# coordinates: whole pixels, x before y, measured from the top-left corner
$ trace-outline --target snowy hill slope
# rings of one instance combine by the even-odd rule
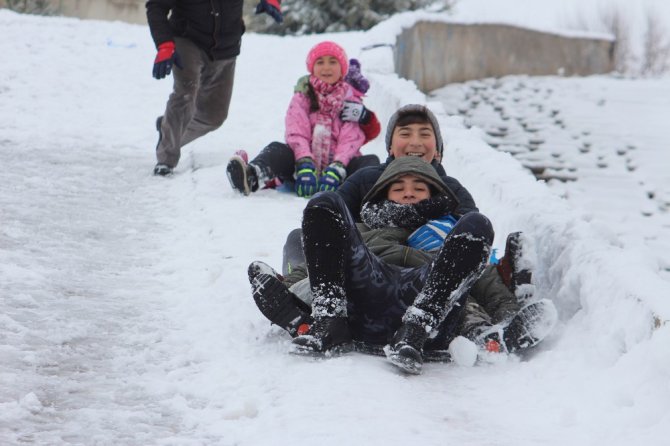
[[[22,16],[0,10],[0,27],[16,39],[0,41],[0,49],[10,63],[0,65],[0,152],[2,161],[0,203],[0,438],[2,444],[279,444],[406,443],[479,445],[652,444],[665,438],[670,417],[670,372],[667,285],[643,250],[622,249],[617,237],[582,215],[523,169],[519,162],[485,144],[480,131],[464,127],[461,118],[440,114],[447,148],[446,169],[465,184],[494,223],[500,249],[507,231],[524,229],[539,263],[536,277],[538,293],[555,301],[562,315],[558,329],[539,349],[525,358],[509,357],[470,368],[430,363],[421,377],[401,377],[383,359],[355,354],[326,361],[309,361],[287,355],[288,336],[266,322],[251,300],[245,267],[257,258],[279,267],[285,234],[299,225],[304,199],[267,190],[245,199],[232,192],[225,177],[225,161],[239,147],[254,153],[270,141],[283,138],[283,115],[295,81],[304,71],[302,59],[311,45],[328,37],[342,43],[352,56],[360,56],[373,84],[367,103],[385,120],[398,105],[425,99],[411,84],[389,73],[389,49],[359,50],[399,24],[391,23],[370,32],[291,38],[245,35],[230,117],[222,129],[191,144],[172,179],[151,177],[155,139],[153,121],[162,111],[171,85],[150,78],[154,49],[145,26]],[[380,139],[366,150],[383,155]]]

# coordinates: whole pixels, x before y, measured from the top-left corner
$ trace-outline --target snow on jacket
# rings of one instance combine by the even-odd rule
[[[383,222],[380,226],[376,220],[379,216],[364,212],[363,223],[356,223],[366,245],[377,256],[388,263],[404,267],[418,267],[430,262],[434,256],[433,254],[407,246],[407,240],[411,233],[426,221],[416,223],[413,218],[407,218],[400,228]],[[431,196],[454,195],[430,164],[414,157],[403,157],[388,164],[363,200],[363,207],[368,202],[383,204],[387,203],[393,205],[390,211],[397,215],[393,218],[403,217],[406,213],[401,208],[411,208],[413,205],[403,205],[391,202],[387,200],[388,191],[392,184],[400,178],[407,175],[412,175],[421,179],[431,188]]]
[[[490,329],[491,325],[507,321],[521,309],[519,302],[513,293],[506,287],[497,271],[495,265],[488,265],[470,290],[465,302],[465,308],[455,334],[464,336],[475,342],[484,330]],[[428,252],[415,249],[406,245],[406,240],[412,231],[401,228],[391,228],[371,229],[361,222],[356,225],[365,244],[371,252],[386,263],[402,267],[418,267],[432,262],[437,252]],[[303,301],[311,305],[313,297],[310,290],[306,267],[299,264],[286,278],[285,284]]]
[[[504,284],[494,265],[488,265],[470,290],[465,302],[465,308],[456,333],[467,337],[473,341],[493,324],[507,320],[521,309],[516,297]],[[449,188],[444,171],[438,163],[411,163],[416,170],[408,171],[406,166],[390,163],[394,158],[390,158],[385,166],[363,169],[372,172],[362,177],[367,186],[364,193],[355,188],[356,193],[366,196],[367,200],[378,200],[385,197],[387,187],[396,179],[409,173],[420,176],[435,188],[438,194],[458,191],[456,195],[462,200],[468,197],[471,202],[468,206],[474,207],[474,202],[468,192],[455,179]],[[372,229],[364,223],[357,223],[357,228],[367,248],[384,262],[401,267],[419,267],[432,262],[438,252],[427,252],[407,246],[407,240],[414,228],[387,227]],[[310,305],[312,298],[307,277],[307,269],[300,264],[286,279],[286,283],[296,295]],[[360,198],[358,208],[363,204]],[[371,181],[371,177],[376,177],[376,181]]]
[[[148,0],[146,4],[148,24],[156,47],[167,41],[173,41],[175,37],[183,37],[189,39],[206,52],[211,59],[216,60],[232,58],[240,54],[241,37],[245,30],[245,26],[242,16],[244,0]]]
[[[285,136],[286,142],[293,151],[296,160],[306,157],[313,157],[311,149],[313,130],[317,120],[318,111],[313,113],[310,109],[310,99],[306,92],[297,87],[296,92],[290,102],[285,120]],[[365,135],[357,122],[343,122],[339,116],[341,109],[331,111],[332,123],[330,153],[330,162],[339,161],[346,167],[352,158],[361,156],[360,149],[365,140]],[[344,100],[361,103],[361,93],[346,83]]]
[[[480,334],[480,327],[486,327],[510,319],[520,308],[518,301],[513,293],[506,287],[494,265],[489,265],[470,289],[466,302],[466,310],[461,321],[459,333],[465,335],[473,340]],[[386,227],[372,229],[364,223],[358,223],[357,226],[368,249],[385,262],[402,267],[417,267],[431,262],[438,253],[419,250],[407,246],[407,239],[415,228],[407,229],[395,227]],[[430,185],[434,195],[452,192],[443,182],[430,164],[423,162],[418,162],[414,159],[402,158],[406,163],[390,163],[371,188],[364,201],[377,201],[385,199],[389,186],[400,177],[410,174],[420,177]]]

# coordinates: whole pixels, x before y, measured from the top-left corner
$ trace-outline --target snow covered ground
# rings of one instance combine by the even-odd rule
[[[13,38],[0,40],[5,63],[0,64],[0,221],[0,444],[242,445],[375,443],[382,444],[536,445],[659,444],[667,438],[670,419],[669,295],[667,247],[667,153],[668,80],[636,81],[604,77],[576,79],[514,77],[500,81],[501,103],[528,104],[511,110],[537,125],[544,142],[534,151],[551,160],[553,148],[565,144],[559,158],[578,181],[540,183],[521,165],[529,160],[503,153],[485,143],[526,135],[511,124],[503,138],[485,133],[499,115],[486,115],[487,101],[458,117],[467,92],[485,93],[494,81],[451,86],[426,99],[412,84],[393,75],[389,48],[360,49],[381,40],[392,41],[393,31],[412,18],[401,16],[369,32],[300,37],[244,36],[230,117],[222,129],[191,144],[172,178],[153,178],[154,119],[164,108],[171,81],[154,81],[150,75],[154,51],[146,26],[23,16],[0,10],[0,28]],[[296,78],[304,73],[304,55],[313,44],[328,37],[342,43],[352,57],[360,57],[373,85],[366,102],[384,121],[402,103],[427,101],[439,114],[447,146],[446,170],[465,184],[496,227],[496,246],[502,249],[507,232],[523,229],[537,263],[535,279],[539,297],[551,298],[560,310],[560,324],[552,335],[530,356],[501,358],[472,367],[429,364],[421,377],[402,377],[381,358],[354,354],[326,361],[311,361],[287,355],[288,336],[268,324],[252,302],[245,269],[253,259],[279,266],[284,236],[299,224],[304,199],[267,190],[246,199],[230,191],[224,165],[235,150],[244,148],[254,154],[269,142],[283,137],[283,117]],[[543,113],[530,105],[533,88],[546,108]],[[380,138],[367,146],[368,153],[384,154]],[[550,115],[555,107],[564,119],[565,130]],[[590,141],[589,153],[578,150]],[[513,91],[523,81],[525,90]]]
[[[664,131],[670,109],[670,83],[666,80],[633,80],[607,76],[594,76],[587,78],[509,76],[502,79],[453,84],[434,92],[434,97],[441,99],[447,113],[464,116],[466,124],[483,130],[485,140],[499,150],[511,153],[541,179],[546,179],[550,188],[580,210],[581,216],[593,218],[609,227],[616,237],[630,247],[646,246],[658,260],[660,272],[670,279],[670,265],[667,258],[670,242],[670,165],[665,162],[668,138]]]

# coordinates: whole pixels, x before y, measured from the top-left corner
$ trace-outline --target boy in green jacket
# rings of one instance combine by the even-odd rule
[[[428,222],[418,219],[409,206],[434,198],[454,199],[453,195],[431,165],[415,157],[403,157],[392,162],[362,201],[361,221],[356,227],[365,248],[353,243],[358,249],[369,251],[357,257],[373,256],[373,261],[360,263],[378,264],[372,270],[394,279],[378,281],[380,286],[373,285],[374,293],[361,293],[360,289],[371,290],[368,285],[354,285],[360,275],[363,283],[371,277],[374,283],[375,273],[366,278],[364,270],[351,268],[353,261],[345,266],[347,309],[347,324],[354,344],[379,351],[399,328],[403,314],[412,304],[440,248],[457,220],[452,215],[442,216]],[[546,335],[555,321],[555,311],[551,302],[546,300],[536,302],[521,308],[516,298],[502,281],[494,266],[487,266],[469,293],[463,293],[452,302],[446,316],[423,345],[422,358],[441,358],[440,354],[457,334],[466,336],[482,347],[495,351],[500,349],[512,352],[536,344]],[[310,306],[311,292],[305,269],[298,268],[284,278],[262,262],[253,262],[248,271],[255,300],[264,315],[293,335],[309,340],[309,328],[313,323]],[[388,286],[416,288],[414,292],[405,293],[398,299],[387,297],[397,294]],[[297,352],[315,353],[308,342],[307,347],[298,344]],[[416,363],[407,370],[401,363],[403,370],[415,373]],[[470,282],[479,277],[478,273],[469,275]],[[349,339],[341,344],[350,345]],[[413,281],[420,276],[419,283]]]

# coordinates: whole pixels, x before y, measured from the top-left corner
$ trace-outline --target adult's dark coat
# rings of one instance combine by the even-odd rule
[[[183,37],[189,39],[206,52],[212,60],[228,59],[240,55],[241,37],[245,30],[244,22],[242,16],[244,0],[147,0],[146,5],[148,22],[152,37],[157,47],[167,41],[173,41],[175,37]]]

